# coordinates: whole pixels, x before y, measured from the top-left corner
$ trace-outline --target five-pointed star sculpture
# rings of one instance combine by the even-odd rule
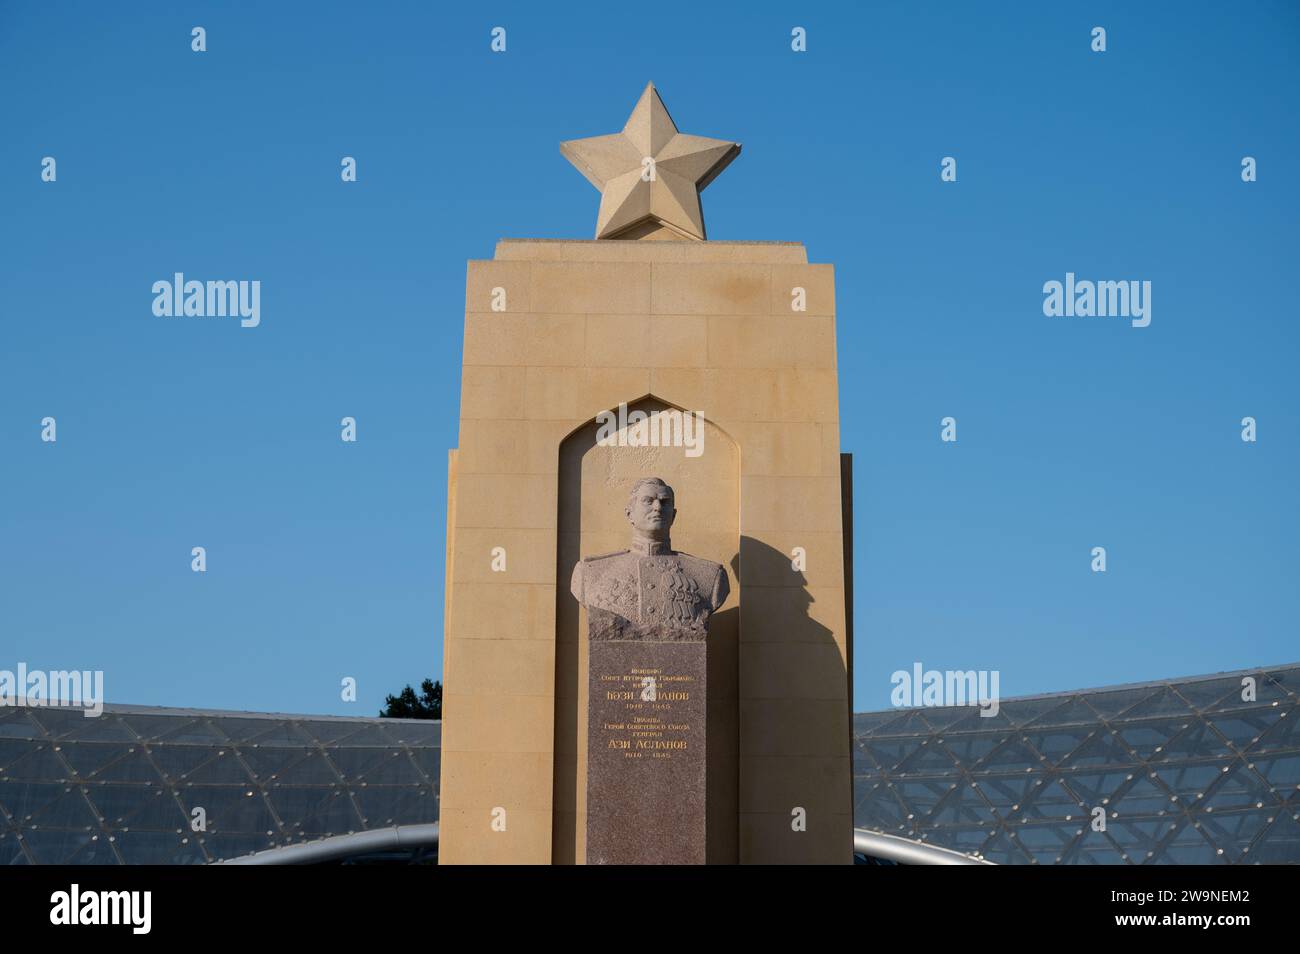
[[[741,151],[740,143],[680,134],[652,82],[645,89],[621,133],[561,142],[561,152],[602,194],[596,233],[596,239],[658,237],[706,239],[699,194]]]

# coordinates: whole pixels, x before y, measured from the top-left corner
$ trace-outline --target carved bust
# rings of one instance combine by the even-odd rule
[[[570,589],[577,601],[588,609],[589,639],[704,640],[709,616],[725,602],[730,588],[725,568],[720,564],[672,550],[669,533],[677,513],[673,489],[657,476],[641,479],[633,486],[625,512],[633,528],[632,549],[580,559],[573,572]]]

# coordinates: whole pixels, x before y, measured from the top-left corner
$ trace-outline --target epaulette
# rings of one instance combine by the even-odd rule
[[[609,553],[584,557],[581,559],[584,563],[616,556],[620,556],[631,552],[630,550],[626,550],[616,551]]]

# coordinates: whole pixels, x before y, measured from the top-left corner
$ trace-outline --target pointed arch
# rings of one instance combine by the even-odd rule
[[[730,434],[701,414],[698,419],[703,438],[699,456],[689,457],[685,446],[670,447],[602,445],[596,440],[602,415],[595,415],[572,428],[558,446],[556,575],[555,723],[552,853],[554,863],[580,863],[585,856],[587,671],[586,664],[585,614],[569,591],[572,571],[581,557],[627,549],[630,532],[623,509],[633,482],[645,476],[659,476],[674,488],[678,517],[671,534],[674,548],[723,564],[731,575],[731,597],[710,622],[708,666],[710,701],[707,743],[709,753],[708,850],[711,857],[727,862],[737,859],[739,583],[741,446]],[[629,411],[693,413],[650,392],[624,403]]]

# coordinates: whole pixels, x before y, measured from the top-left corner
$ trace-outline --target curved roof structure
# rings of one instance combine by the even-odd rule
[[[36,707],[0,708],[0,864],[202,864],[328,836],[392,826],[437,822],[441,723],[421,720],[320,717],[119,706],[108,706],[100,717],[86,718],[79,709]],[[196,810],[201,810],[205,830],[193,831]]]
[[[1300,663],[1281,667],[1006,700],[989,718],[973,707],[915,708],[853,716],[855,825],[1008,864],[1300,863]]]
[[[1300,669],[1300,665],[1006,700],[991,718],[970,707],[902,709],[853,717],[855,823],[862,853],[903,863],[960,863],[939,848],[1005,864],[1300,863]],[[97,719],[68,708],[0,707],[0,864],[204,864],[299,845],[268,860],[337,860],[339,845],[374,854],[432,839],[438,821],[441,723],[434,721],[327,717],[109,705]],[[1246,678],[1254,679],[1254,699],[1242,698]],[[1098,808],[1105,810],[1105,831],[1094,830]],[[203,830],[194,830],[195,809],[202,809]]]

